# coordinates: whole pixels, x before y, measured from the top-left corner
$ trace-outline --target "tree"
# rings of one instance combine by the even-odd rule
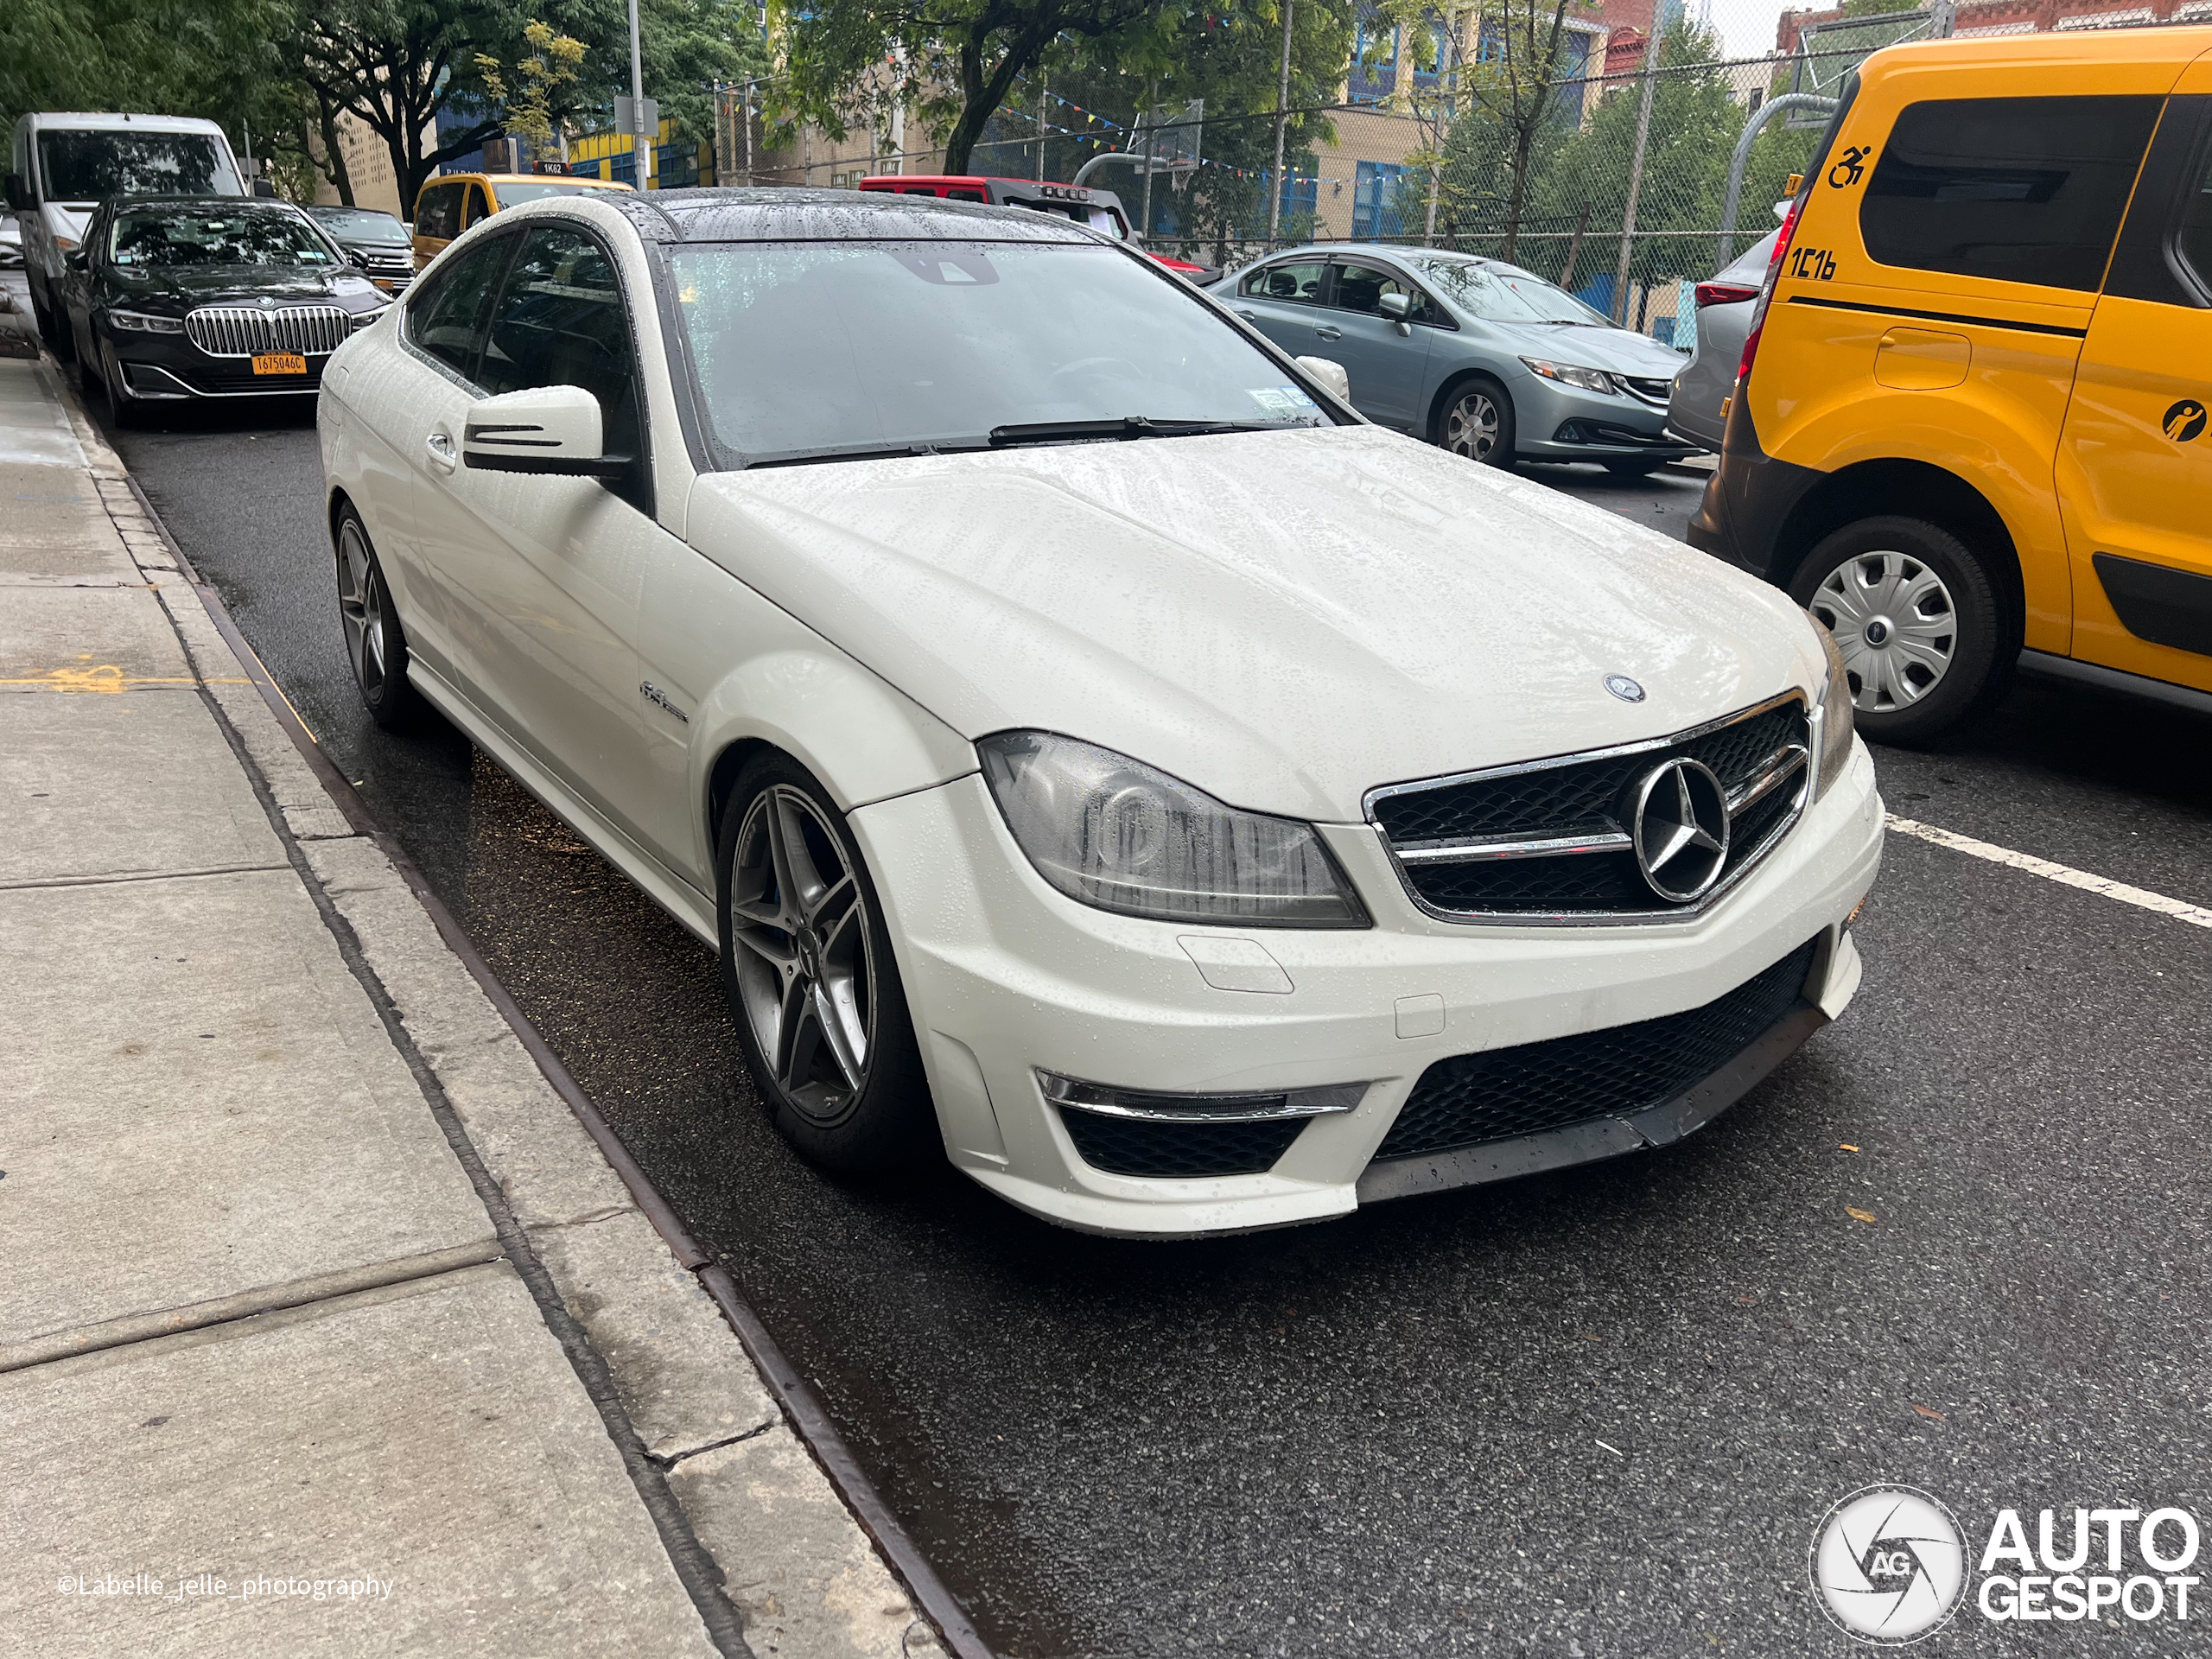
[[[1661,39],[1658,64],[1666,70],[1656,81],[1630,273],[1631,283],[1646,284],[1710,273],[1714,245],[1711,237],[1652,232],[1716,232],[1728,162],[1745,115],[1718,63],[1721,44],[1714,35],[1678,17]],[[1622,225],[1641,95],[1632,86],[1609,95],[1600,103],[1587,128],[1567,139],[1535,205],[1556,219],[1587,207],[1595,210],[1595,226],[1618,237]]]
[[[1476,41],[1475,60],[1464,67],[1460,96],[1468,114],[1493,130],[1469,134],[1468,151],[1487,147],[1503,162],[1508,181],[1503,209],[1502,258],[1515,260],[1535,166],[1549,149],[1580,105],[1582,66],[1566,53],[1567,16],[1578,0],[1478,0],[1468,11]]]
[[[1177,108],[1203,99],[1210,118],[1203,130],[1204,166],[1178,181],[1171,203],[1178,233],[1214,243],[1217,261],[1227,260],[1230,241],[1264,231],[1281,63],[1281,0],[1237,0],[1210,10],[1162,13],[1162,29],[1139,37],[1065,43],[1047,59],[1046,77],[1052,90],[1115,124],[1094,127],[1099,143],[1051,140],[1046,176],[1067,178],[1089,156],[1130,145],[1137,111],[1150,99]],[[1296,0],[1292,11],[1292,73],[1285,147],[1286,172],[1313,170],[1313,144],[1333,137],[1332,123],[1312,106],[1331,103],[1342,83],[1353,34],[1350,0]],[[1287,213],[1284,233],[1299,235],[1301,215]]]
[[[550,103],[577,79],[577,68],[586,54],[582,43],[533,18],[525,25],[524,40],[531,50],[509,71],[496,57],[479,53],[475,63],[486,95],[504,108],[503,129],[510,135],[541,146],[550,144],[555,137]]]
[[[823,0],[787,16],[789,73],[777,100],[785,118],[810,121],[841,138],[851,125],[874,126],[876,114],[895,103],[915,108],[931,125],[946,132],[946,170],[957,174],[968,168],[971,150],[1018,79],[1038,67],[1061,36],[1094,42],[1142,29],[1162,29],[1173,15],[1156,0]]]

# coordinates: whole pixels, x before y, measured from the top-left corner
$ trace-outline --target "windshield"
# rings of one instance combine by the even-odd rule
[[[696,245],[669,256],[701,402],[728,466],[854,451],[1036,440],[1011,431],[1046,423],[1138,422],[1127,435],[1148,435],[1172,423],[1302,427],[1324,423],[1323,413],[1281,368],[1202,302],[1119,251],[1102,245],[927,242]]]
[[[340,239],[367,245],[404,246],[410,243],[410,229],[390,214],[375,210],[342,209],[310,209],[315,218]]]
[[[1461,260],[1421,260],[1414,262],[1423,276],[1457,307],[1485,321],[1581,323],[1611,327],[1611,320],[1556,285],[1515,267]]]
[[[208,134],[99,130],[42,131],[39,136],[38,149],[44,200],[52,202],[95,202],[116,196],[186,195],[245,196],[245,193],[224,149]]]
[[[331,265],[338,262],[314,228],[288,213],[209,208],[131,212],[118,215],[111,244],[112,263],[121,266]]]
[[[493,185],[501,208],[510,207],[556,195],[564,196],[580,194],[622,194],[604,183],[542,181],[514,182],[500,181]]]

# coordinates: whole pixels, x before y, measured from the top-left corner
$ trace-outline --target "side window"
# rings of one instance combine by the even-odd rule
[[[513,238],[499,237],[474,247],[438,277],[427,292],[418,291],[410,296],[406,335],[412,343],[468,378],[475,378],[475,360],[483,344],[485,315],[499,274],[513,246]]]
[[[639,422],[632,334],[612,261],[594,238],[570,226],[539,225],[527,234],[493,311],[479,378],[489,395],[556,385],[578,385],[593,393],[601,407],[604,450],[608,454],[639,454]]]
[[[2212,168],[2196,181],[2196,188],[2185,202],[2174,243],[2176,251],[2208,289],[2212,289]]]
[[[491,214],[492,209],[486,192],[482,185],[472,182],[467,188],[467,203],[466,225],[472,226]]]
[[[1244,278],[1241,292],[1249,296],[1291,302],[1319,303],[1325,270],[1322,262],[1305,262],[1270,265]]]
[[[1433,315],[1423,292],[1391,272],[1357,264],[1346,264],[1338,265],[1332,308],[1368,315],[1382,315],[1379,302],[1386,294],[1403,294],[1412,304],[1408,321],[1428,321]]]
[[[2163,100],[2154,95],[1938,100],[1910,105],[1900,114],[1880,155],[1860,208],[1860,228],[1868,253],[1882,264],[2093,292],[2100,287],[2116,232]]]
[[[426,187],[418,197],[416,218],[416,234],[429,238],[450,239],[459,234],[460,185],[434,183]]]

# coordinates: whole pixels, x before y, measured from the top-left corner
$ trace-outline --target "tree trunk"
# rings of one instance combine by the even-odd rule
[[[320,134],[325,155],[325,165],[322,169],[335,188],[343,205],[350,207],[357,205],[342,146],[340,141],[336,111],[327,101],[318,96]]]
[[[1527,181],[1535,133],[1534,124],[1523,124],[1516,134],[1511,173],[1511,186],[1502,257],[1507,264],[1516,263],[1518,234],[1526,205]]]

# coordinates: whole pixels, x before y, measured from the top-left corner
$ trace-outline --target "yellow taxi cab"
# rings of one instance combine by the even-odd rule
[[[563,174],[464,173],[440,175],[425,184],[416,198],[413,226],[414,268],[419,274],[449,242],[474,224],[505,208],[554,195],[632,191],[631,184]]]
[[[1778,238],[1727,409],[1723,456],[1690,529],[1691,542],[1784,588],[1832,630],[1849,671],[1860,731],[1881,740],[1918,741],[1954,726],[1998,692],[2016,664],[2212,712],[2212,29],[2171,28],[1927,41],[1879,51],[1851,79]]]

